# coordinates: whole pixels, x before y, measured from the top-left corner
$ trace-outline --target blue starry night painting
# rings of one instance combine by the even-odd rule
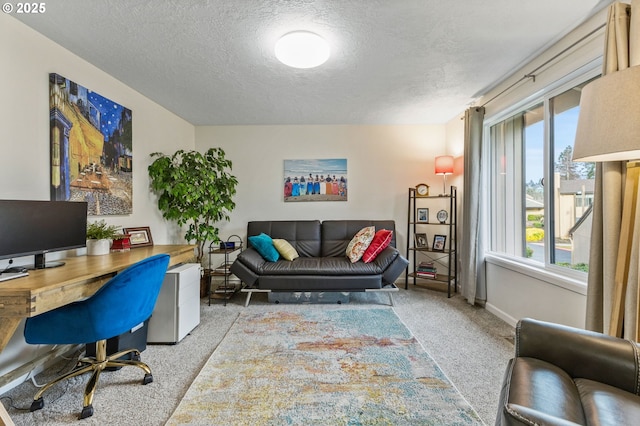
[[[52,73],[49,77],[50,111],[51,200],[88,201],[89,215],[120,215],[132,213],[132,116],[131,110],[58,74]]]

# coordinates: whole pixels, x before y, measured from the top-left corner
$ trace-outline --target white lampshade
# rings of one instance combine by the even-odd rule
[[[314,33],[306,31],[295,31],[286,34],[279,39],[275,47],[275,54],[278,60],[287,65],[296,68],[312,68],[323,64],[330,57],[330,51],[328,43],[321,37]]]
[[[582,91],[580,103],[580,110],[573,154],[573,161],[620,161],[640,158],[640,65],[606,75],[585,86]]]

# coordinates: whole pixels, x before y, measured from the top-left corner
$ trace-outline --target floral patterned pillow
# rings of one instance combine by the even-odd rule
[[[361,259],[364,253],[371,243],[375,234],[375,226],[370,226],[362,229],[355,235],[349,243],[346,250],[346,255],[352,263],[354,263]]]

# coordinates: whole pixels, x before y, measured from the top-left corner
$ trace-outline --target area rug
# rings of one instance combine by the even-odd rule
[[[470,425],[483,424],[479,417],[397,316],[392,308],[340,309],[311,308],[307,311],[299,312],[283,311],[260,313],[242,313],[207,362],[166,425],[206,424],[211,425]]]

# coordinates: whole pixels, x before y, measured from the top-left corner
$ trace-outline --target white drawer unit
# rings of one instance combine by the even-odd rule
[[[167,271],[157,302],[149,322],[147,339],[147,343],[178,343],[200,323],[200,264],[190,263],[175,266]]]

